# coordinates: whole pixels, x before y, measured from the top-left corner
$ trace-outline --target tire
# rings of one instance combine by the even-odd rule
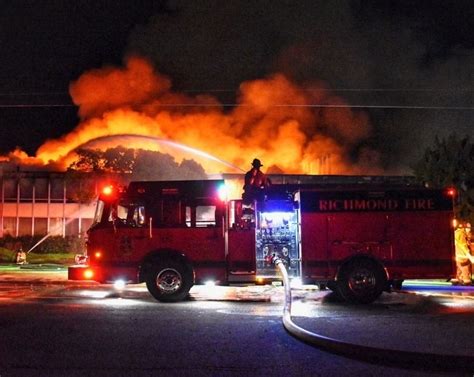
[[[367,259],[356,259],[342,266],[338,275],[337,284],[337,290],[342,298],[348,302],[359,304],[367,304],[373,302],[380,296],[386,285],[386,276],[383,268],[374,261]]]
[[[160,302],[175,302],[184,300],[187,296],[193,284],[193,276],[192,269],[187,265],[178,261],[168,259],[159,262],[152,267],[146,278],[146,286],[151,295]]]

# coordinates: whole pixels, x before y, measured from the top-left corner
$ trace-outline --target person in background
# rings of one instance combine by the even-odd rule
[[[471,285],[472,283],[472,266],[474,263],[474,257],[471,253],[471,227],[470,223],[459,223],[459,224],[455,231],[455,252],[457,271],[456,278],[453,282],[454,284]]]
[[[21,247],[17,252],[16,255],[16,263],[19,264],[26,264],[28,263],[26,259],[27,258],[26,254]]]
[[[256,200],[263,200],[265,194],[264,190],[270,186],[270,181],[264,173],[260,169],[263,165],[259,159],[255,158],[252,162],[252,168],[245,174],[244,183],[244,192],[242,196],[244,203],[249,204]]]

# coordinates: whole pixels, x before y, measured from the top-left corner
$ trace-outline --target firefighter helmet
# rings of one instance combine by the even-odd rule
[[[261,164],[261,161],[258,159],[256,157],[252,162],[252,166],[256,168],[258,168],[264,165]]]

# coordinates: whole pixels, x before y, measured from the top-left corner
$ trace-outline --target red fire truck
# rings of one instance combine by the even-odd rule
[[[329,188],[300,185],[274,185],[267,191],[265,199],[246,206],[241,200],[226,200],[225,195],[225,182],[221,180],[189,181],[131,182],[126,190],[118,191],[109,186],[99,197],[94,223],[89,230],[87,243],[88,265],[69,267],[69,280],[93,280],[104,283],[122,280],[128,283],[145,283],[150,293],[159,301],[178,301],[185,298],[193,284],[202,284],[211,280],[217,284],[254,284],[282,279],[272,262],[275,256],[283,260],[292,278],[300,278],[304,284],[311,283],[329,287],[347,301],[361,303],[371,303],[384,291],[400,285],[403,279],[452,278],[454,267],[452,198],[447,191],[405,187],[343,187]]]

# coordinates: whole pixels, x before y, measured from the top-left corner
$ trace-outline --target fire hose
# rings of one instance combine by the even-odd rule
[[[296,338],[308,344],[329,352],[350,358],[373,363],[415,369],[449,371],[461,371],[473,373],[474,369],[474,356],[445,354],[428,353],[371,347],[347,342],[317,334],[309,331],[295,324],[292,319],[291,310],[292,297],[289,277],[283,262],[280,258],[274,257],[273,262],[282,274],[285,294],[285,300],[283,314],[283,325],[288,332]]]

